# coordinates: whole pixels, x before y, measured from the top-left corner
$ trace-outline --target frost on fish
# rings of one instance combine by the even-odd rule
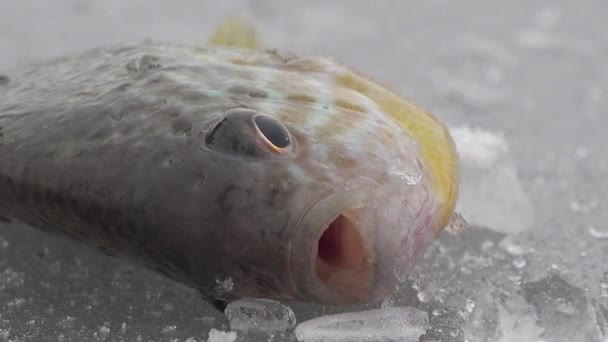
[[[319,317],[299,324],[295,332],[298,341],[305,342],[365,342],[418,341],[419,337],[426,332],[428,324],[428,313],[409,307],[393,307],[366,311],[344,313]]]

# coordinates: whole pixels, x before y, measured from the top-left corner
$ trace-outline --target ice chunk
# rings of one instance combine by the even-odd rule
[[[211,329],[209,333],[208,340],[206,341],[211,342],[233,342],[236,340],[237,336],[236,332],[231,332],[233,331],[228,332],[220,331],[215,329]]]
[[[292,309],[276,301],[265,299],[244,298],[228,304],[225,310],[225,314],[230,324],[231,329],[243,331],[284,331],[293,328],[296,323],[295,315]]]
[[[490,286],[482,286],[477,295],[475,307],[463,329],[465,336],[465,340],[469,342],[509,342],[513,341],[530,342],[542,341],[542,338],[544,330],[536,324],[536,318],[530,305],[519,295],[513,295],[503,301],[493,294]]]
[[[323,316],[299,324],[295,330],[296,338],[302,342],[343,342],[367,342],[414,341],[418,341],[419,337],[425,333],[428,327],[428,313],[409,307],[391,307],[387,308]]]
[[[543,337],[549,341],[599,341],[599,332],[594,319],[593,307],[586,296],[585,291],[568,283],[556,274],[552,274],[540,280],[524,284],[522,288],[524,297],[536,310],[542,325],[545,329],[545,333]]]
[[[461,160],[461,187],[457,209],[470,224],[483,226],[501,232],[509,234],[517,233],[530,228],[533,220],[532,203],[521,185],[514,162],[509,154],[509,146],[507,142],[501,135],[491,132],[466,126],[450,128]]]

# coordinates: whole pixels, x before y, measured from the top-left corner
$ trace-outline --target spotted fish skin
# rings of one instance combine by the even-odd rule
[[[458,183],[457,157],[449,133],[439,121],[402,98],[329,58],[304,57],[272,50],[256,50],[231,47],[201,47],[147,42],[99,49],[7,72],[9,81],[0,88],[0,214],[46,231],[63,234],[153,269],[197,289],[209,300],[231,300],[244,296],[260,296],[332,304],[345,304],[375,301],[389,294],[451,217],[456,199]],[[355,263],[333,268],[319,265],[320,239],[340,214],[353,223],[362,242],[363,258]],[[286,127],[289,142],[284,148],[271,147],[255,120],[262,113]]]

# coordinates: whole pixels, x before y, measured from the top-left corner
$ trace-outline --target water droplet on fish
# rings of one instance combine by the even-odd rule
[[[523,257],[517,257],[512,261],[513,266],[519,269],[524,268],[527,264],[527,262],[525,258]]]
[[[598,239],[608,239],[608,231],[601,231],[592,226],[590,226],[588,230],[590,235],[595,238]]]
[[[121,327],[119,331],[120,334],[125,334],[126,332],[127,325],[126,322],[123,322],[121,325]]]
[[[150,55],[142,55],[136,57],[129,62],[128,62],[126,66],[127,70],[135,72],[144,72],[152,69],[156,69],[161,67],[158,57]]]

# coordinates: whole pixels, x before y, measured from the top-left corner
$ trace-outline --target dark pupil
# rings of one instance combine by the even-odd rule
[[[274,119],[268,116],[263,115],[259,115],[255,117],[255,122],[257,126],[267,139],[274,145],[279,148],[284,148],[288,146],[290,142],[289,135],[287,130],[282,124],[278,122]]]

